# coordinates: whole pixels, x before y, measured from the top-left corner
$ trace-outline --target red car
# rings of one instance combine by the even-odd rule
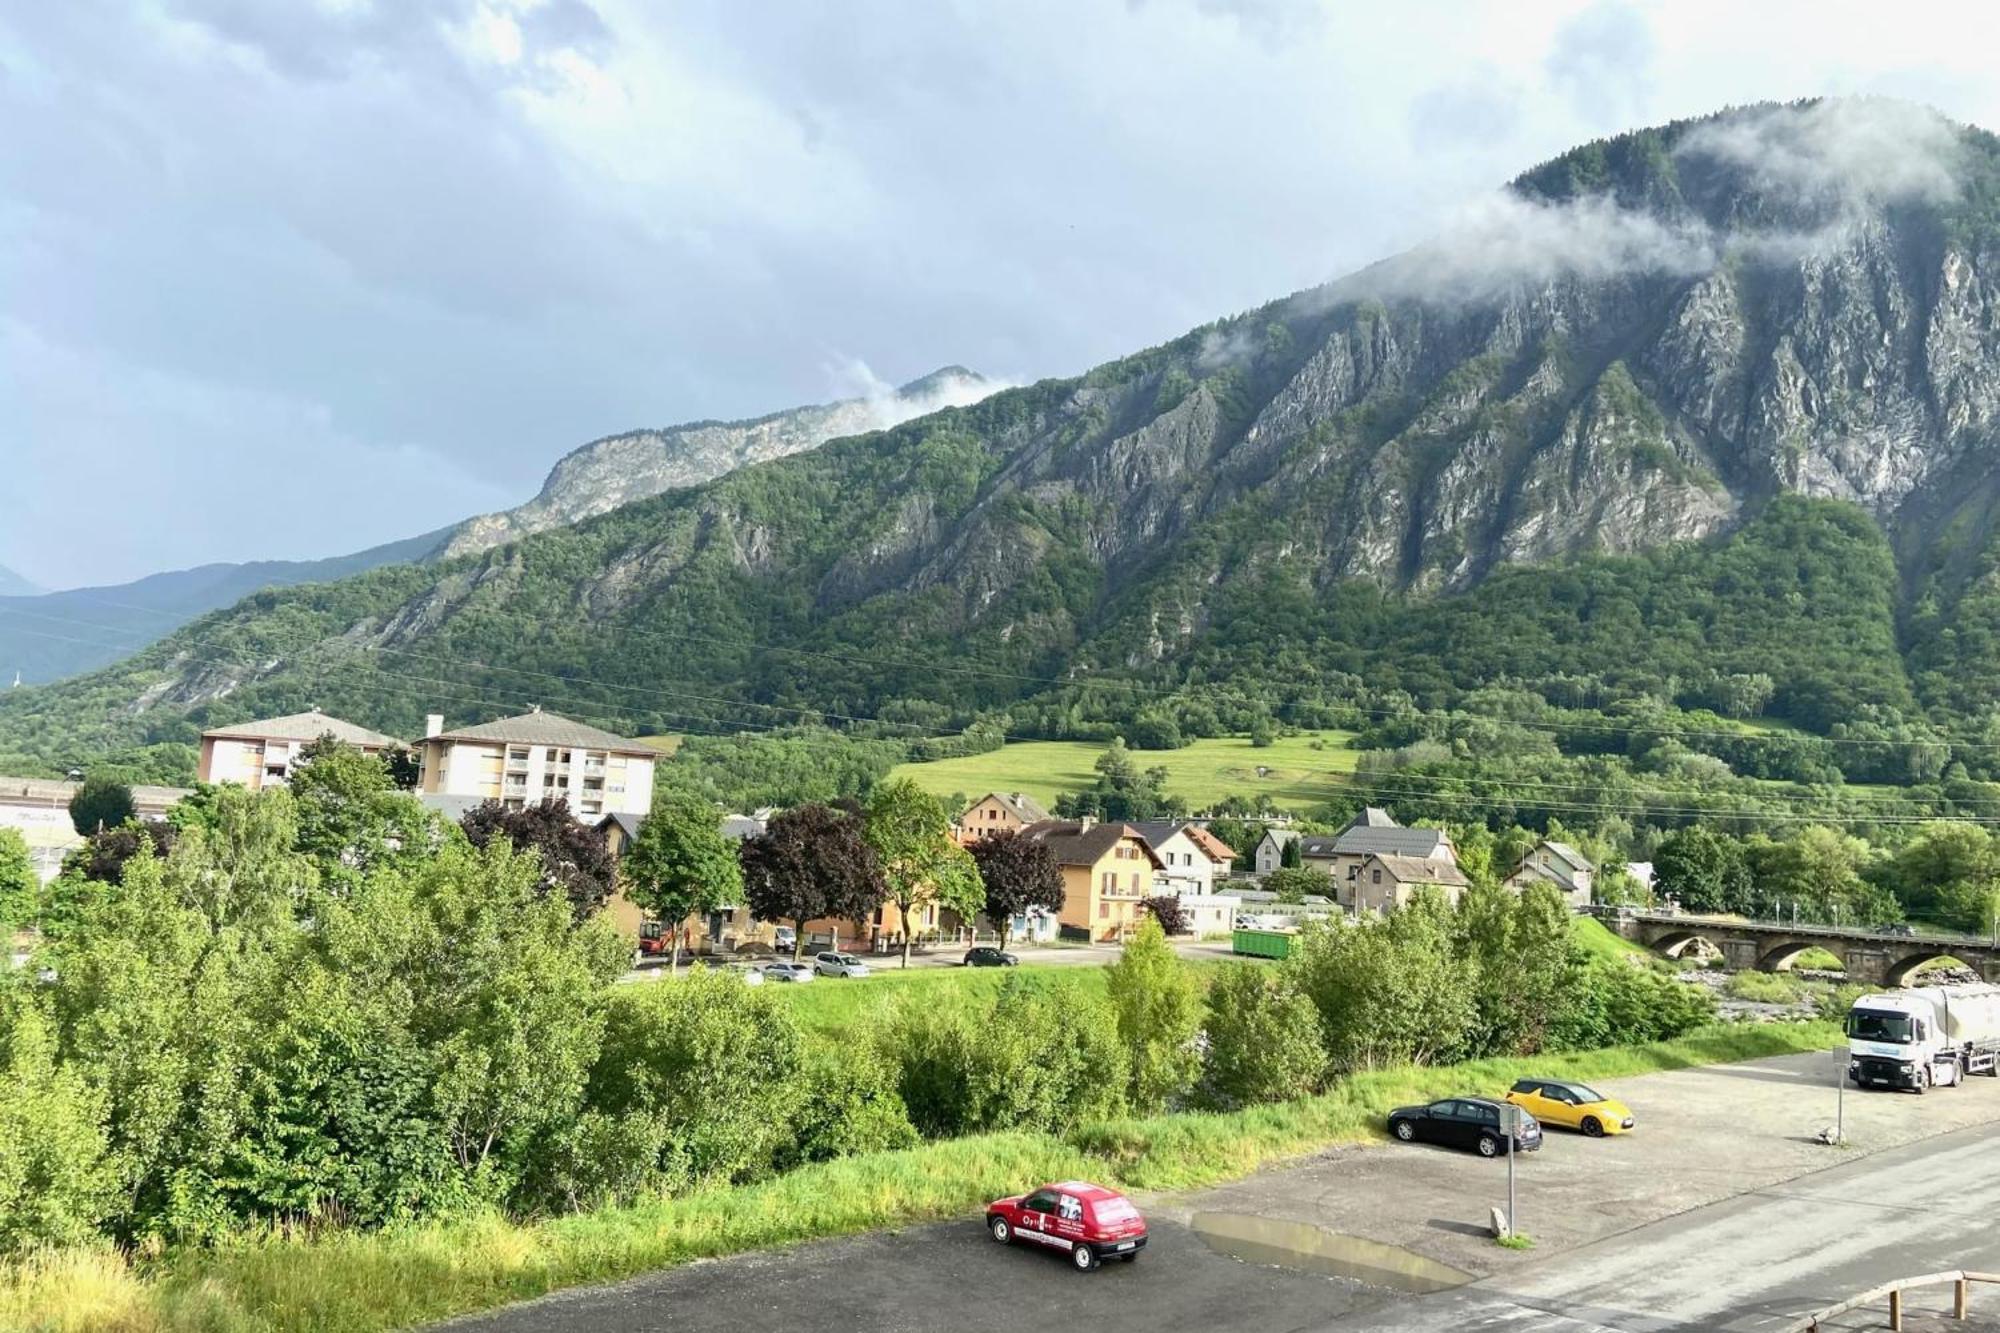
[[[1146,1222],[1129,1200],[1112,1190],[1086,1182],[1070,1181],[1047,1185],[1025,1195],[997,1200],[986,1208],[986,1224],[995,1241],[1005,1244],[1017,1239],[1067,1253],[1075,1269],[1087,1272],[1111,1257],[1131,1263],[1147,1243]]]

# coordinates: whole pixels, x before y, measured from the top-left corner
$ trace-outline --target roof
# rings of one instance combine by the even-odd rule
[[[1178,834],[1184,835],[1208,856],[1211,861],[1226,864],[1234,859],[1235,852],[1202,825],[1186,819],[1133,821],[1130,825],[1156,849]]]
[[[57,805],[65,806],[80,788],[80,783],[56,779],[22,778],[0,776],[0,801],[10,804]],[[130,785],[135,810],[141,814],[160,813],[192,794],[189,789],[143,784]]]
[[[1574,870],[1562,863],[1552,865],[1524,860],[1508,878],[1507,883],[1511,886],[1524,885],[1533,880],[1548,880],[1566,892],[1578,891],[1579,887],[1573,878]]]
[[[425,739],[449,742],[492,742],[605,750],[657,758],[661,752],[641,743],[556,714],[536,709],[528,713],[449,731]]]
[[[1374,854],[1369,857],[1369,863],[1380,863],[1398,884],[1417,883],[1432,883],[1444,886],[1469,887],[1469,880],[1455,864],[1435,858],[1389,854]]]
[[[1089,1202],[1100,1202],[1120,1199],[1124,1197],[1115,1190],[1088,1182],[1072,1180],[1068,1181],[1052,1182],[1039,1188],[1055,1190]]]
[[[489,798],[483,796],[440,793],[418,793],[418,799],[422,804],[453,822],[459,822],[473,809],[485,803]]]
[[[720,830],[723,837],[742,841],[765,832],[769,816],[761,813],[757,815],[728,814],[721,817]]]
[[[1163,869],[1164,865],[1148,841],[1130,824],[1115,822],[1085,824],[1078,821],[1042,820],[1021,830],[1020,836],[1032,838],[1048,846],[1062,865],[1094,865],[1122,840],[1129,837],[1138,840],[1155,869]]]
[[[1260,842],[1266,839],[1273,841],[1280,849],[1292,841],[1298,839],[1302,836],[1297,830],[1272,827],[1267,827]]]
[[[1351,827],[1333,840],[1329,854],[1352,855],[1380,854],[1385,855],[1427,857],[1441,845],[1449,845],[1449,837],[1443,830],[1428,828],[1378,827]],[[1310,844],[1306,852],[1313,854]]]
[[[323,713],[316,708],[300,713],[253,721],[223,725],[202,732],[204,738],[283,740],[309,742],[331,734],[336,740],[352,745],[373,748],[384,748],[403,744],[398,739]]]
[[[1545,840],[1541,845],[1574,868],[1580,870],[1594,870],[1594,865],[1573,847],[1565,843]]]
[[[1398,827],[1397,822],[1384,808],[1369,806],[1364,808],[1345,826],[1350,829],[1366,827],[1373,828],[1387,828]]]
[[[646,817],[628,812],[618,811],[604,815],[594,826],[600,831],[608,833],[611,826],[615,826],[622,830],[628,841],[635,840]]]
[[[1000,792],[991,792],[973,803],[975,807],[989,800],[995,801],[1012,814],[1024,824],[1030,824],[1050,819],[1050,812],[1033,798],[1021,792],[1004,793]]]

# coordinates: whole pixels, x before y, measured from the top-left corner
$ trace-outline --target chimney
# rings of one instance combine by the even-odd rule
[[[1089,832],[1097,822],[1093,816],[1084,815],[1079,817],[1078,821],[1078,830],[1080,834]]]
[[[424,738],[428,739],[441,735],[444,721],[442,714],[426,714]]]

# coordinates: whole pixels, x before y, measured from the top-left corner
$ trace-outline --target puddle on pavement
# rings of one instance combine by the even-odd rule
[[[1246,1262],[1284,1267],[1355,1280],[1370,1285],[1418,1294],[1442,1291],[1473,1281],[1474,1276],[1403,1248],[1329,1231],[1306,1223],[1231,1213],[1201,1212],[1194,1215],[1190,1227],[1214,1250]]]

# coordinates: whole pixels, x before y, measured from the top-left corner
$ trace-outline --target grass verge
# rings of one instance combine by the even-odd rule
[[[1673,1042],[1543,1058],[1483,1060],[1445,1068],[1364,1072],[1325,1095],[1226,1114],[1184,1114],[1092,1124],[1063,1138],[1024,1134],[985,1135],[811,1166],[771,1180],[533,1224],[486,1216],[369,1232],[276,1233],[211,1250],[178,1252],[138,1266],[105,1249],[43,1255],[0,1269],[0,1327],[47,1333],[99,1333],[375,1333],[493,1307],[568,1286],[617,1278],[697,1259],[972,1214],[986,1201],[1037,1181],[1084,1176],[1143,1191],[1210,1186],[1324,1146],[1374,1137],[1390,1106],[1457,1093],[1495,1092],[1524,1074],[1591,1080],[1827,1048],[1841,1040],[1832,1023],[1722,1027]]]

